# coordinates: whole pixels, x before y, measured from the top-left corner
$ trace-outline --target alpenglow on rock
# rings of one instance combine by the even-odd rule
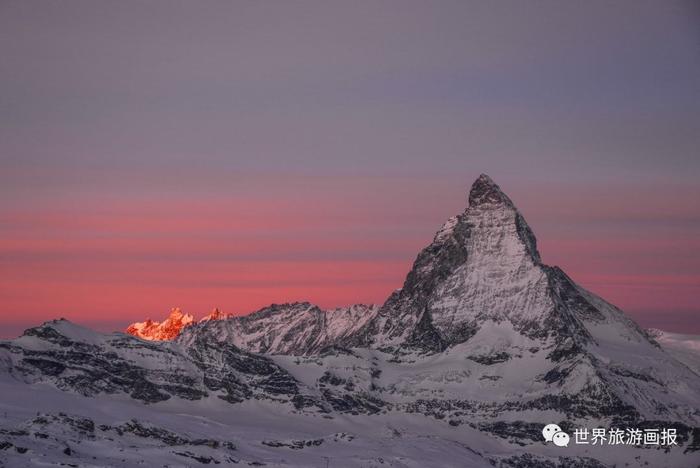
[[[184,314],[179,308],[172,308],[169,316],[162,322],[155,322],[148,318],[145,322],[132,323],[126,330],[126,333],[148,340],[155,340],[159,341],[166,340],[171,340],[177,337],[185,327],[192,325],[194,322],[194,317],[188,314]]]

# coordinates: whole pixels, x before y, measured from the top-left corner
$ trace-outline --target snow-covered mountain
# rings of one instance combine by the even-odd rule
[[[697,403],[700,376],[664,350],[620,310],[574,283],[561,269],[542,264],[534,234],[510,198],[485,174],[473,182],[465,211],[445,222],[430,245],[420,252],[401,289],[394,292],[379,309],[357,308],[355,315],[342,310],[330,315],[307,303],[272,306],[244,317],[206,323],[184,329],[177,341],[186,346],[200,333],[208,333],[248,351],[267,354],[312,355],[332,345],[347,348],[368,348],[389,354],[392,360],[411,362],[451,362],[443,371],[436,364],[423,380],[415,376],[387,384],[393,391],[404,387],[441,408],[444,416],[463,412],[462,406],[485,407],[484,413],[510,408],[516,412],[526,408],[560,412],[565,417],[606,415],[627,421],[643,419],[675,420],[695,424],[700,416]],[[443,386],[439,397],[433,397],[433,382],[456,372],[463,376],[453,393]],[[367,379],[358,386],[367,389],[373,384]]]
[[[183,316],[179,309],[173,309],[169,317],[162,323],[147,321],[132,324],[126,329],[126,333],[145,339],[155,341],[164,341],[176,339],[188,327],[193,326],[198,329],[206,328],[208,333],[213,331],[219,340],[225,341],[252,352],[272,354],[286,354],[303,355],[317,352],[329,346],[333,346],[345,340],[351,340],[376,314],[378,310],[377,306],[360,304],[328,310],[324,310],[307,302],[273,304],[245,316],[234,316],[216,309],[196,323],[191,315]]]
[[[14,460],[26,461],[18,447],[65,460],[84,459],[99,450],[109,454],[109,466],[131,466],[123,452],[125,446],[151,464],[242,461],[273,466],[552,466],[694,466],[700,449],[700,378],[697,354],[677,351],[680,338],[659,332],[646,333],[614,306],[575,284],[564,272],[541,262],[534,234],[514,204],[489,177],[481,175],[472,186],[466,211],[448,220],[418,256],[401,289],[394,292],[381,307],[357,306],[326,311],[308,303],[273,305],[239,318],[217,312],[198,322],[178,312],[161,324],[135,324],[132,331],[155,342],[124,334],[101,335],[61,320],[27,330],[21,338],[0,343],[0,379],[9,416],[0,431],[0,447],[5,436]],[[575,427],[675,427],[681,445],[665,450],[631,447],[553,446],[542,441],[541,427],[553,422],[570,431]],[[74,408],[74,416],[52,412],[32,417],[23,389],[31,389]],[[75,432],[81,418],[94,422],[86,445]],[[98,411],[94,403],[77,404],[85,396],[100,400],[109,408],[118,404],[123,411]],[[70,444],[70,455],[57,453]],[[223,440],[231,432],[237,440]]]
[[[181,333],[183,329],[196,323],[193,315],[183,313],[181,309],[176,307],[171,309],[171,312],[165,320],[161,322],[154,321],[149,318],[142,322],[136,322],[129,325],[125,330],[126,333],[150,341],[167,341],[175,339]],[[233,316],[216,308],[211,313],[201,318],[198,322],[206,322],[212,320],[224,320]]]
[[[249,315],[208,322],[201,322],[191,330],[184,330],[178,340],[184,344],[188,344],[202,332],[213,334],[218,340],[230,343],[243,349],[256,353],[298,355],[315,354],[325,349],[351,339],[376,315],[378,307],[359,304],[350,307],[324,310],[307,302],[302,303],[274,304]]]

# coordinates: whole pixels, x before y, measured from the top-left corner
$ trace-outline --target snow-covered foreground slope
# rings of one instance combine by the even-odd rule
[[[577,285],[564,272],[541,262],[534,234],[513,203],[488,176],[481,176],[471,188],[467,210],[445,222],[430,245],[420,252],[401,289],[394,292],[381,307],[361,306],[325,311],[307,302],[273,305],[241,318],[217,312],[197,323],[177,310],[164,323],[142,322],[131,331],[145,339],[123,334],[102,335],[62,320],[48,322],[11,341],[0,342],[0,378],[6,415],[0,430],[0,459],[12,466],[71,460],[81,466],[116,466],[151,465],[188,466],[201,463],[246,464],[274,466],[501,466],[505,467],[696,466],[700,461],[700,377],[693,339],[658,332],[652,337],[614,306]],[[541,429],[551,422],[570,432],[575,428],[669,428],[678,431],[678,446],[667,447],[571,445],[565,448],[543,443]]]
[[[488,443],[487,438],[472,429],[456,440],[440,436],[440,424],[409,416],[393,418],[344,417],[340,418],[306,417],[292,414],[276,405],[253,401],[233,407],[221,401],[209,400],[195,403],[181,400],[153,405],[139,405],[128,399],[98,397],[86,399],[40,386],[28,388],[4,381],[0,387],[3,396],[0,413],[5,415],[0,426],[0,439],[13,445],[0,453],[0,459],[8,466],[58,466],[63,463],[75,466],[195,466],[221,463],[225,465],[283,467],[308,467],[399,466],[414,467],[445,466],[491,466],[483,456],[470,450],[463,441],[475,438],[472,442]]]
[[[633,466],[691,466],[698,458],[696,434],[673,419],[646,423],[659,427],[678,427],[680,445],[666,451],[656,448],[571,446],[564,449],[543,443],[541,428],[554,420],[563,427],[610,427],[620,415],[593,412],[596,407],[572,409],[557,398],[557,385],[531,379],[530,373],[540,371],[537,357],[492,363],[478,358],[512,338],[512,330],[494,328],[442,353],[397,356],[379,350],[333,348],[311,356],[263,356],[247,353],[210,335],[197,334],[197,339],[184,345],[178,342],[148,342],[124,334],[102,335],[61,320],[32,329],[16,340],[0,343],[0,415],[0,459],[8,466],[43,466],[68,462],[80,466],[190,466],[209,463],[257,463],[272,466],[329,466],[501,466],[607,466],[625,461]],[[533,394],[552,396],[551,401],[531,398]]]
[[[630,466],[679,467],[695,466],[698,456],[678,450],[668,453],[659,449],[637,449],[633,447],[557,447],[539,442],[524,445],[469,426],[454,427],[442,421],[413,414],[391,413],[373,416],[361,415],[304,415],[292,413],[270,402],[252,401],[233,406],[215,398],[196,402],[177,399],[152,405],[142,405],[128,398],[98,396],[86,398],[42,385],[27,386],[2,378],[0,382],[0,392],[3,396],[0,406],[0,464],[10,467],[55,466],[105,467],[161,466],[180,467],[206,465],[288,467],[468,467],[479,468],[497,466],[511,467],[572,466],[583,467]]]

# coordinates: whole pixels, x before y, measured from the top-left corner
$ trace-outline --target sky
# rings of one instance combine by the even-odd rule
[[[465,209],[468,188],[480,173],[488,173],[514,201],[536,233],[544,263],[561,266],[575,281],[619,306],[643,326],[700,334],[700,8],[694,1],[589,1],[585,2],[243,1],[66,1],[5,0],[0,3],[0,337],[15,337],[26,328],[60,316],[103,331],[121,330],[132,321],[163,318],[175,305],[199,318],[216,307],[241,315],[271,303],[307,300],[329,308],[360,302],[380,303],[401,284],[418,251],[427,244],[445,219]]]

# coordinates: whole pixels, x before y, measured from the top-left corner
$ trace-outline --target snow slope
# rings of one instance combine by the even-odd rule
[[[681,334],[668,332],[656,329],[649,329],[648,332],[662,347],[665,350],[696,373],[700,375],[700,336],[696,335]]]

